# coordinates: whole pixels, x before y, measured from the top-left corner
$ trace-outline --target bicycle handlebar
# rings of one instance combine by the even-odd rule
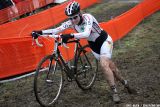
[[[59,38],[61,39],[60,42],[60,44],[64,46],[66,48],[70,48],[64,43],[62,43],[62,38],[59,37],[61,36],[59,35],[51,34],[53,35],[46,35],[46,37],[50,37],[55,39],[55,41],[58,41]],[[34,39],[37,46],[42,47],[43,47],[43,44],[39,43],[38,38],[36,39],[32,38]],[[42,36],[40,34],[37,35]],[[44,35],[44,37],[45,37],[45,36]]]
[[[57,35],[53,34],[51,35],[47,35],[50,37],[56,39],[60,37],[60,35]]]

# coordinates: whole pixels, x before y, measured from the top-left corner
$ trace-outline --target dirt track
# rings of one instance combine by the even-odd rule
[[[115,107],[125,107],[129,104],[160,104],[160,67],[159,69],[160,63],[160,35],[159,37],[160,32],[159,27],[160,29],[160,12],[158,12],[146,19],[131,32],[127,36],[121,40],[116,42],[114,46],[115,48],[113,54],[113,59],[116,63],[121,71],[122,71],[122,75],[126,77],[129,81],[132,87],[133,87],[140,93],[137,95],[130,95],[124,90],[122,86],[118,83],[120,95],[122,102],[119,104],[114,104],[110,97],[110,89],[107,84],[103,75],[100,70],[99,70],[97,79],[94,86],[91,91],[85,92],[78,88],[75,82],[69,83],[66,80],[65,83],[64,88],[60,98],[57,103],[55,107]],[[29,77],[23,79],[7,83],[0,84],[0,107],[39,107],[39,104],[37,102],[33,93],[33,77]],[[88,12],[91,12],[100,22],[110,20],[111,16],[114,17],[128,10],[136,4],[129,3],[131,4],[121,3],[108,3],[108,0],[103,0],[103,4],[98,4],[89,9],[85,10]],[[97,9],[94,8],[101,8],[101,10]]]

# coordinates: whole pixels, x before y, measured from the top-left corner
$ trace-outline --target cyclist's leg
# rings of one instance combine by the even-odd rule
[[[124,86],[130,94],[137,94],[137,91],[129,86],[129,84],[127,80],[126,80],[122,77],[120,72],[119,71],[119,70],[113,62],[110,64],[110,65],[116,79],[122,83],[123,86],[124,84]]]
[[[101,48],[101,55],[100,56],[102,57],[100,60],[104,62],[101,63],[105,62],[102,60],[105,60],[103,59],[107,60],[105,61],[109,63],[109,67],[107,68],[111,69],[112,72],[114,76],[114,78],[121,82],[125,87],[126,89],[127,87],[128,92],[131,93],[137,93],[136,90],[130,88],[128,83],[127,80],[124,79],[119,71],[117,67],[111,59],[113,47],[113,43],[111,38],[108,38],[107,41],[104,42]],[[106,59],[105,59],[104,57],[106,57]],[[103,58],[102,55],[103,56],[104,56]]]
[[[111,60],[110,59],[105,56],[107,55],[100,55],[92,51],[93,55],[97,58],[96,59],[100,61],[100,64],[102,68],[104,73],[107,80],[107,81],[111,87],[114,86],[115,86],[114,77],[114,75],[112,69],[110,67]]]
[[[109,84],[112,91],[112,95],[114,103],[115,102],[119,102],[120,100],[120,98],[117,91],[115,80],[114,74],[111,68],[110,69],[110,64],[112,61],[108,58],[102,55],[100,55],[100,64],[102,68],[108,82],[108,84]]]
[[[127,84],[127,83],[122,76],[119,70],[116,65],[115,65],[113,61],[110,63],[110,67],[112,70],[116,79],[122,83],[123,85]]]
[[[111,38],[109,37],[103,44],[101,48],[100,55],[100,63],[102,67],[106,77],[111,88],[113,92],[113,96],[111,97],[113,97],[113,101],[118,102],[120,101],[120,99],[117,93],[116,85],[115,81],[115,77],[116,78],[114,74],[113,69],[111,69],[111,64],[113,63],[111,59],[113,47],[113,43]]]
[[[114,74],[110,66],[112,64],[111,55],[112,57],[113,44],[112,39],[109,37],[103,44],[100,51],[100,63],[106,75],[109,80],[108,81],[110,86],[116,85],[115,84],[115,80],[114,82],[115,78],[114,80]]]
[[[109,67],[112,71],[114,75],[114,76],[116,79],[117,80],[121,82],[122,83],[124,83],[124,80],[120,73],[118,69],[114,63],[111,59],[113,47],[113,42],[111,37],[109,35],[107,39],[105,42],[104,42],[101,48],[101,57],[102,55],[108,58],[109,60],[110,58],[109,63]]]
[[[111,97],[113,97],[113,101],[118,102],[120,101],[120,99],[117,93],[117,91],[115,81],[114,74],[111,68],[110,69],[110,64],[112,61],[111,62],[112,47],[112,43],[110,44],[106,41],[105,41],[102,46],[104,49],[102,50],[101,48],[102,52],[101,52],[102,54],[101,55],[94,52],[92,52],[97,59],[100,60],[100,64],[103,70],[102,70],[105,75],[107,81],[111,88],[113,92],[113,96]],[[107,48],[104,48],[105,46]]]

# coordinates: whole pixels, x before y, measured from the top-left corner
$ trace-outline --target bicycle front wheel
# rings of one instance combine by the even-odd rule
[[[82,90],[86,90],[90,89],[93,85],[95,81],[96,76],[98,69],[98,62],[95,58],[93,54],[92,55],[91,50],[89,46],[87,45],[83,47],[82,50],[81,49],[76,60],[76,81],[78,85]]]
[[[53,55],[49,55],[45,57],[40,61],[40,62],[36,70],[35,76],[34,79],[34,91],[36,98],[40,105],[45,106],[50,106],[54,104],[57,100],[61,92],[62,87],[63,83],[63,74],[61,64],[60,65],[59,61],[55,61]]]

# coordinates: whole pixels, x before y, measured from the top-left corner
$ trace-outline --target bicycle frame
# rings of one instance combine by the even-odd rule
[[[63,87],[63,83],[64,79],[63,78],[64,72],[65,72],[68,82],[72,82],[72,80],[75,80],[79,88],[83,89],[81,90],[86,90],[90,89],[93,85],[96,77],[96,73],[98,69],[97,60],[95,60],[93,59],[93,55],[87,54],[89,47],[90,49],[89,45],[84,45],[84,46],[80,44],[80,40],[76,39],[66,42],[69,43],[75,43],[74,52],[74,59],[72,65],[74,66],[70,66],[70,64],[68,64],[68,61],[64,59],[62,54],[61,54],[59,46],[63,44],[60,39],[61,39],[59,36],[55,35],[49,37],[55,38],[54,39],[54,45],[52,54],[48,55],[45,56],[39,63],[36,70],[34,81],[34,90],[36,98],[40,105],[45,106],[49,106],[53,104],[57,101]],[[46,90],[50,90],[49,92],[53,91],[52,92],[52,94],[48,94]],[[42,44],[36,44],[39,46],[43,46]],[[44,70],[46,67],[46,72],[43,72],[43,68]],[[95,66],[93,65],[94,63],[95,65]],[[63,46],[66,47],[68,46]],[[38,43],[38,39],[37,42]]]
[[[82,46],[79,41],[81,40],[76,39],[78,40],[73,40],[66,42],[69,43],[77,43],[75,44],[74,53],[75,53],[74,56],[74,65],[71,67],[69,66],[67,61],[65,60],[61,54],[60,50],[59,50],[58,46],[62,45],[62,43],[57,40],[55,40],[54,49],[52,55],[55,57],[56,61],[59,61],[60,62],[62,67],[63,67],[63,69],[69,78],[72,79],[74,78],[74,73],[76,73],[76,66],[75,65],[76,57],[78,53],[78,52],[82,47]],[[55,67],[57,63],[57,62],[55,62]]]

